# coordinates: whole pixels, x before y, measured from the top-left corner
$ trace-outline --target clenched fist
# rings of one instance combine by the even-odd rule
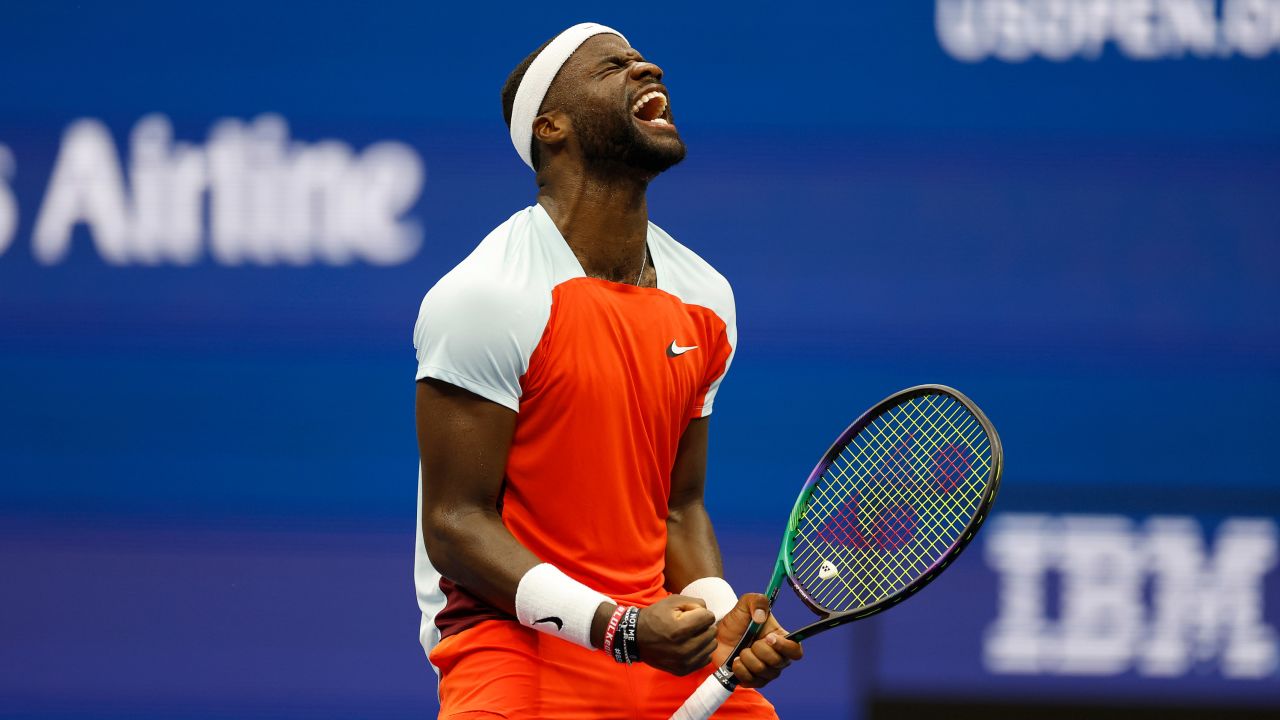
[[[672,595],[648,607],[641,609],[637,622],[636,640],[641,660],[647,664],[674,675],[686,675],[707,665],[716,647],[716,627],[714,615],[700,599],[678,595]]]

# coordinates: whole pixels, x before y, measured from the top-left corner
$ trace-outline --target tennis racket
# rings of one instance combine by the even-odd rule
[[[866,412],[842,433],[810,474],[792,510],[766,595],[773,604],[784,578],[819,619],[787,636],[798,641],[839,626],[877,614],[911,596],[936,578],[964,549],[987,517],[999,486],[1003,459],[1000,441],[993,426],[977,406],[960,392],[942,385],[923,385],[896,392]],[[754,641],[762,625],[752,622],[723,665],[706,679],[670,720],[707,720],[737,687],[732,661]]]

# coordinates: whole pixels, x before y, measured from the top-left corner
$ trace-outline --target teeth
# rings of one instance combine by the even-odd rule
[[[654,90],[640,97],[633,105],[632,112],[637,113],[649,100],[656,98],[661,98],[663,102],[663,107],[665,110],[666,102],[666,97],[662,92]]]
[[[666,125],[668,124],[666,120],[660,117],[656,118],[650,122],[657,124],[661,124]]]

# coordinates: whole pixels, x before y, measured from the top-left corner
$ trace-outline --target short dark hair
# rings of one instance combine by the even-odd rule
[[[520,84],[533,61],[555,38],[553,37],[542,44],[519,63],[509,75],[505,82],[501,92],[503,114],[506,125],[510,129],[516,93]],[[531,156],[535,170],[538,169],[540,162],[537,142],[532,142],[531,147]]]

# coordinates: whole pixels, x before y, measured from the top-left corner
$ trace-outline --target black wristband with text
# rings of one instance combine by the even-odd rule
[[[616,631],[612,649],[615,662],[629,664],[639,661],[637,638],[637,628],[640,609],[636,607],[628,607],[623,614]]]

